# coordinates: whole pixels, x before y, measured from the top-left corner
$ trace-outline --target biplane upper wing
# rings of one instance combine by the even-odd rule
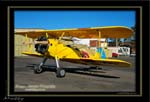
[[[131,63],[124,61],[116,59],[97,59],[83,58],[63,58],[59,60],[75,63],[89,65],[97,65],[110,66],[125,67],[130,67],[131,65]]]
[[[133,30],[130,29],[126,27],[122,26],[109,26],[105,27],[100,27],[86,28],[82,28],[66,29],[50,30],[35,31],[21,32],[15,32],[15,34],[24,35],[24,37],[27,33],[28,37],[32,38],[36,38],[40,36],[45,36],[47,34],[50,36],[48,37],[56,38],[60,37],[62,34],[63,32],[64,34],[64,36],[68,36],[80,38],[99,38],[99,31],[101,34],[101,38],[126,38],[130,37],[133,33]]]

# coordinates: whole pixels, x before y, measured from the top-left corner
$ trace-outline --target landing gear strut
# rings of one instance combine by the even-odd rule
[[[56,71],[56,77],[60,78],[65,77],[65,73],[66,73],[64,69],[62,68],[60,68],[59,63],[59,61],[57,57],[55,57],[56,65],[57,66]]]
[[[45,63],[47,59],[48,58],[44,58],[42,62],[41,62],[39,66],[34,66],[34,72],[35,74],[39,74],[43,72],[43,68],[42,67]]]

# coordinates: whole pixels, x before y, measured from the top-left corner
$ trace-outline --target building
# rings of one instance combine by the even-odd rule
[[[23,43],[26,42],[30,42],[34,39],[28,38],[28,40],[25,36],[19,35],[14,34],[15,38],[14,36],[14,48],[15,52],[14,50],[14,56],[27,56],[23,54],[20,54],[28,49],[32,50],[30,51],[35,51],[34,46],[32,45],[28,46]],[[18,28],[20,29],[15,29],[15,32],[19,32],[32,31],[39,31],[44,30],[46,29],[32,28],[34,29],[28,28]]]

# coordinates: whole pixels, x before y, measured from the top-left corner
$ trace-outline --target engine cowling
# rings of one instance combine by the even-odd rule
[[[37,52],[43,54],[47,51],[48,45],[43,44],[45,45],[41,44],[35,44],[35,48]],[[45,36],[42,36],[38,37],[36,41],[48,41],[48,40]]]

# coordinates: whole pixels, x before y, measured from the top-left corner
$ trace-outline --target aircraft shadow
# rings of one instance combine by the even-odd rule
[[[66,72],[69,73],[73,73],[83,75],[93,76],[96,77],[111,78],[121,78],[117,76],[105,75],[99,74],[102,73],[106,73],[106,72],[102,70],[104,69],[98,68],[98,69],[93,67],[91,68],[86,68],[82,67],[78,68],[76,67],[73,67],[69,68],[62,68],[65,69]],[[52,72],[56,72],[56,65],[44,65],[43,68],[43,72],[49,71]],[[33,64],[26,66],[29,67],[33,70],[34,66],[38,64]]]

